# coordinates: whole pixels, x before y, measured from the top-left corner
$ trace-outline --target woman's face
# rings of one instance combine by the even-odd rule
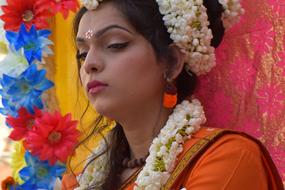
[[[80,22],[76,42],[82,62],[80,73],[81,81],[91,103],[99,113],[111,118],[116,119],[117,115],[137,109],[144,109],[144,106],[148,106],[155,101],[161,101],[163,93],[164,82],[163,75],[163,64],[158,62],[153,49],[150,43],[138,33],[135,30],[115,7],[110,3],[105,3],[94,11],[89,11],[85,13]]]

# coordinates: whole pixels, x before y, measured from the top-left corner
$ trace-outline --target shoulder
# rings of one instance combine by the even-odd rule
[[[259,157],[263,155],[262,146],[261,142],[254,138],[244,133],[235,131],[216,128],[210,128],[202,127],[198,132],[194,134],[191,138],[184,143],[183,148],[183,152],[179,155],[178,160],[189,159],[193,164],[192,160],[196,160],[195,162],[206,159],[210,159],[214,157],[216,158],[219,157],[219,160],[230,159],[234,156],[247,155],[247,156],[251,155],[254,159]],[[224,156],[228,154],[230,156]]]
[[[205,154],[211,154],[214,150],[217,154],[218,151],[222,151],[223,153],[228,152],[235,152],[246,151],[256,155],[261,154],[260,146],[261,144],[258,140],[251,136],[245,133],[231,130],[227,130],[216,128],[209,128],[203,127],[192,137],[198,141],[201,139],[204,139],[209,141],[209,146],[206,151]]]
[[[266,186],[266,173],[263,164],[263,154],[258,141],[246,134],[238,132],[216,129],[202,128],[192,139],[198,139],[197,142],[202,139],[208,141],[206,149],[201,152],[201,153],[190,166],[191,169],[187,171],[187,179],[185,183],[186,187],[192,187],[189,189],[196,189],[193,187],[200,187],[199,190],[204,188],[205,189],[212,187],[212,189],[243,189],[241,184],[243,184],[245,188],[244,189],[264,189]],[[255,184],[251,180],[262,181],[265,183],[259,184]],[[216,135],[210,135],[215,134],[216,131]]]

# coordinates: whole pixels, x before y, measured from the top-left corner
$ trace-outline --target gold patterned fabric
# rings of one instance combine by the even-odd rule
[[[205,108],[209,126],[227,128],[246,132],[259,139],[263,142],[270,152],[275,162],[284,181],[285,179],[285,92],[285,0],[247,0],[242,2],[245,12],[240,21],[235,27],[226,32],[225,37],[220,47],[216,50],[217,58],[217,66],[208,75],[200,77],[200,84],[196,95],[202,102]]]

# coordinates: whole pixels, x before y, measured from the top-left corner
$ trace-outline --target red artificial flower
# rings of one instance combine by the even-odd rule
[[[48,27],[48,25],[47,18],[52,16],[52,14],[50,10],[50,6],[51,6],[50,0],[7,0],[7,5],[2,6],[3,14],[0,18],[4,21],[4,29],[6,30],[13,31],[17,32],[19,29],[21,24],[24,23],[26,26],[27,30],[29,30],[33,23],[35,25],[37,29],[43,29]]]
[[[77,0],[51,0],[52,8],[53,6],[52,11],[54,11],[54,14],[60,12],[63,16],[65,20],[68,16],[69,11],[71,11],[76,12],[79,7],[79,4]]]
[[[74,148],[77,142],[79,135],[79,131],[76,129],[77,121],[71,120],[71,113],[64,116],[61,116],[59,112],[54,113],[56,114],[44,113],[41,118],[37,118],[35,121],[35,125],[34,130],[28,132],[25,145],[26,148],[29,149],[34,156],[38,156],[42,160],[47,160],[53,165],[58,160],[62,162],[65,162],[69,156],[73,153]]]
[[[42,113],[40,109],[36,108],[34,108],[35,112],[34,114],[29,113],[23,106],[22,108],[20,108],[18,112],[18,116],[16,118],[11,116],[9,116],[6,118],[6,122],[9,126],[13,128],[13,129],[10,135],[8,136],[13,140],[18,141],[24,138],[29,130],[32,130],[34,123],[35,118],[40,117]]]

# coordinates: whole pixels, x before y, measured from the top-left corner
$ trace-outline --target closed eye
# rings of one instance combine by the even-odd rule
[[[76,56],[76,58],[80,64],[81,65],[84,63],[87,56],[87,52],[80,53],[78,52]]]
[[[126,43],[114,43],[108,46],[107,48],[112,49],[118,49],[116,50],[122,49],[128,46],[129,42],[124,42]]]

